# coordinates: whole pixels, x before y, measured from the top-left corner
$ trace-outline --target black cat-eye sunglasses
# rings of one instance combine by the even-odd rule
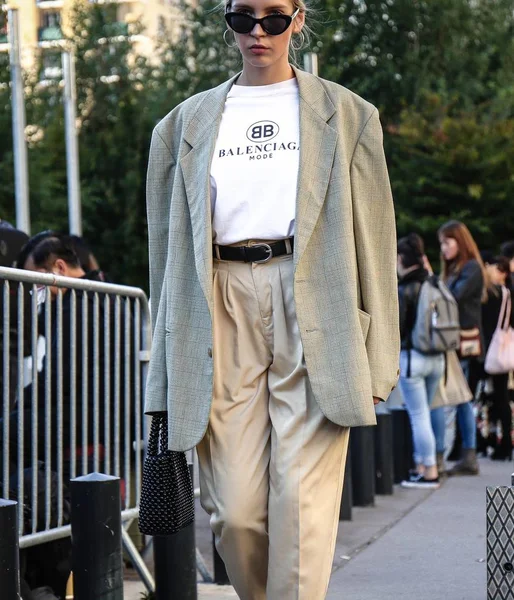
[[[286,31],[291,24],[293,20],[298,14],[300,9],[298,9],[291,15],[274,14],[258,19],[246,13],[238,12],[230,12],[225,14],[225,18],[228,25],[233,31],[239,34],[248,34],[254,29],[255,25],[260,24],[263,30],[270,35],[280,35]]]

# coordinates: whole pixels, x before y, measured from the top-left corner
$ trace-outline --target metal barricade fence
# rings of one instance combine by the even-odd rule
[[[144,446],[143,398],[151,343],[150,317],[147,297],[141,289],[79,278],[70,278],[0,267],[1,293],[3,308],[1,386],[3,397],[0,419],[0,497],[20,500],[19,523],[20,549],[70,536],[68,485],[69,479],[95,471],[120,477],[123,485],[122,518],[125,524],[137,518]],[[128,533],[123,530],[124,546],[147,587],[152,588],[153,582]],[[43,368],[38,371],[39,351],[43,337],[44,341]],[[24,387],[28,362],[30,385]],[[45,302],[40,302],[43,291],[47,290]]]

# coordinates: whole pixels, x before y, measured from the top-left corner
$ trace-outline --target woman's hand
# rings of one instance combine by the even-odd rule
[[[381,399],[377,397],[373,397],[374,404],[375,406],[379,404],[381,401]]]
[[[423,255],[423,267],[424,267],[427,272],[428,270],[429,275],[433,275],[434,273],[430,262],[427,256],[425,255]]]

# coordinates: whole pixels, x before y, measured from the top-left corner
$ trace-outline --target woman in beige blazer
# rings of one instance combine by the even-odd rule
[[[307,10],[302,0],[226,0],[227,42],[238,46],[243,59],[243,72],[220,86],[194,96],[170,112],[155,128],[151,144],[147,191],[153,344],[147,387],[147,413],[168,411],[170,449],[181,450],[198,447],[202,504],[209,513],[218,548],[237,593],[244,600],[319,600],[326,596],[335,544],[349,427],[375,424],[374,403],[387,399],[398,378],[399,341],[396,278],[395,220],[377,109],[346,89],[290,66],[288,56],[289,47],[301,40]]]

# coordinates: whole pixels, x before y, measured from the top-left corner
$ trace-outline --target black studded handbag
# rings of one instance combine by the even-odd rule
[[[175,533],[194,522],[194,491],[189,468],[185,454],[181,452],[172,451],[168,449],[168,437],[167,414],[163,413],[152,417],[147,453],[144,461],[139,512],[139,528],[142,533],[149,535],[167,535]]]

